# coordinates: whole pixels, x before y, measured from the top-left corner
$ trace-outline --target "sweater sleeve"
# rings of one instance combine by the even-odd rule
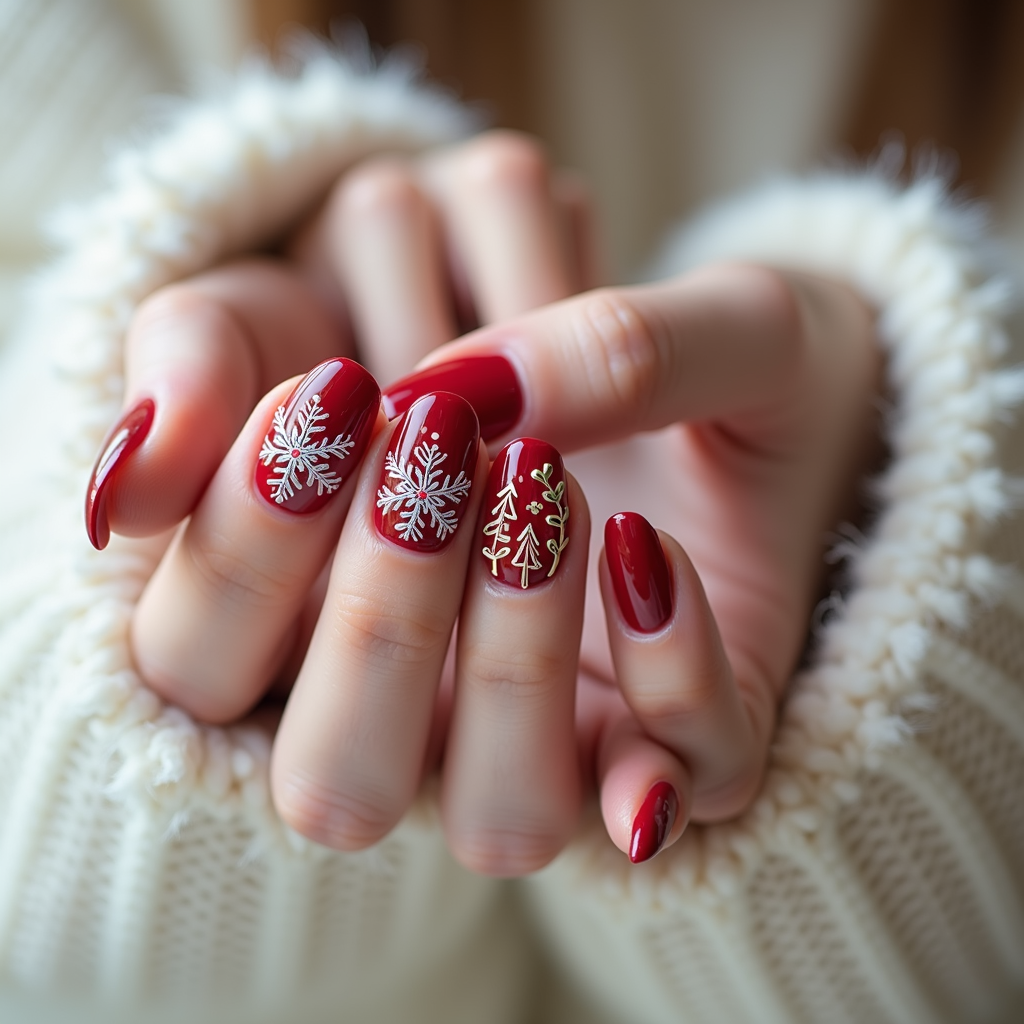
[[[982,216],[951,201],[941,183],[925,177],[903,188],[879,171],[780,181],[713,210],[673,238],[660,269],[667,273],[721,258],[766,262],[846,280],[877,309],[877,334],[887,356],[889,463],[871,488],[879,511],[867,536],[851,531],[834,552],[848,560],[849,590],[817,609],[811,658],[788,688],[763,792],[739,821],[690,829],[678,843],[646,865],[632,866],[605,838],[597,812],[576,847],[527,884],[529,904],[568,982],[551,997],[563,1020],[654,1022],[922,1022],[1012,1019],[1024,991],[1024,553],[1024,523],[1012,514],[1024,434],[1009,424],[1024,381],[1020,370],[1001,368],[1013,354],[1009,285],[994,274]]]
[[[465,114],[391,63],[373,72],[314,52],[287,78],[255,67],[219,94],[171,110],[165,123],[117,157],[107,191],[59,222],[59,258],[37,281],[29,310],[0,364],[0,418],[9,444],[0,519],[0,1009],[2,1019],[159,1020],[239,1021],[499,1021],[522,1019],[531,975],[529,952],[501,887],[453,865],[425,800],[382,845],[363,855],[340,855],[305,843],[282,826],[267,796],[268,735],[254,727],[206,728],[145,690],[133,669],[126,636],[132,608],[161,553],[161,542],[115,539],[101,556],[86,544],[80,505],[92,459],[121,404],[123,335],[135,307],[155,289],[272,239],[352,161],[380,150],[414,151],[467,130]],[[571,984],[550,994],[553,1019],[568,1021],[573,990],[586,992],[587,1014],[631,1021],[826,1021],[971,1019],[1002,1004],[1022,977],[1024,820],[1016,794],[1024,781],[1023,588],[1010,562],[1017,533],[996,523],[1010,503],[996,429],[1021,390],[1018,378],[999,371],[1006,292],[983,268],[979,226],[928,181],[902,192],[878,176],[791,183],[724,208],[681,237],[670,254],[673,267],[724,257],[771,260],[847,277],[878,305],[894,395],[892,465],[878,485],[883,511],[870,538],[850,547],[854,587],[824,625],[813,665],[792,683],[765,792],[743,820],[691,834],[648,866],[632,869],[601,837],[599,825],[527,888],[533,915]],[[33,1001],[40,992],[55,996],[45,1012]]]
[[[271,243],[352,161],[378,151],[412,152],[463,135],[473,124],[457,103],[422,85],[402,62],[347,58],[312,49],[284,76],[257,64],[203,99],[165,106],[163,121],[118,154],[100,197],[61,216],[56,228],[57,258],[35,283],[26,314],[0,358],[0,426],[7,441],[0,524],[0,1020],[118,1024],[156,1021],[281,1022],[515,1021],[529,992],[527,950],[499,882],[469,875],[450,859],[426,798],[384,842],[364,853],[343,855],[309,844],[283,826],[270,803],[267,774],[271,736],[256,726],[205,727],[155,697],[134,672],[127,639],[131,611],[166,542],[116,538],[102,554],[90,549],[83,530],[82,499],[93,459],[119,408],[123,386],[122,341],[134,309],[153,290],[243,251]]]

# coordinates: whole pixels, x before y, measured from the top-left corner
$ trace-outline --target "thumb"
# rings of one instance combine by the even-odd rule
[[[800,354],[803,315],[797,286],[783,271],[744,265],[720,265],[652,285],[594,291],[478,331],[435,351],[418,372],[392,385],[383,396],[388,417],[399,415],[424,392],[445,389],[462,395],[476,407],[484,437],[491,441],[513,433],[542,437],[566,451],[607,442],[641,431],[655,430],[681,420],[727,419],[778,408],[791,393]]]

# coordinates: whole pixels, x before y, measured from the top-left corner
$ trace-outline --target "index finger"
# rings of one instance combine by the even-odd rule
[[[867,307],[844,286],[757,266],[721,265],[648,286],[599,290],[474,333],[430,356],[421,370],[388,388],[382,397],[387,415],[396,415],[427,386],[459,392],[477,408],[483,436],[492,441],[512,431],[546,437],[564,451],[613,441],[640,431],[656,430],[679,421],[730,420],[738,431],[762,444],[776,437],[795,435],[794,419],[809,403],[794,403],[794,396],[821,398],[829,384],[829,399],[849,403],[868,391],[853,384],[873,373],[874,363],[867,346],[837,344],[825,354],[817,341],[853,336],[848,326],[870,323]],[[830,329],[811,330],[822,319]]]

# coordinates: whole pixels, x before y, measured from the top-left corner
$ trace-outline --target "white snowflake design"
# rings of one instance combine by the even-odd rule
[[[279,504],[293,497],[297,491],[316,484],[318,496],[338,489],[342,482],[334,470],[329,469],[329,458],[345,459],[354,444],[351,435],[344,437],[340,434],[331,442],[326,437],[314,442],[313,435],[324,432],[327,428],[320,424],[331,416],[322,409],[320,394],[314,394],[303,406],[289,435],[285,421],[285,406],[279,406],[274,415],[272,437],[268,434],[263,443],[259,458],[266,467],[276,462],[268,482],[273,500]],[[304,485],[300,478],[303,472],[307,474]]]
[[[406,542],[417,542],[423,538],[427,515],[438,542],[443,540],[459,526],[455,508],[443,509],[447,501],[457,507],[470,491],[471,482],[461,470],[453,482],[449,473],[440,481],[442,471],[438,468],[448,457],[436,444],[415,446],[413,454],[419,466],[413,464],[411,460],[399,463],[392,452],[388,452],[385,463],[385,474],[397,482],[393,488],[385,484],[378,490],[377,505],[386,513],[402,509],[394,531]]]

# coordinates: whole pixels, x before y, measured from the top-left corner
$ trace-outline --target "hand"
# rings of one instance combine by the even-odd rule
[[[139,669],[149,686],[203,719],[226,722],[246,712],[274,681],[287,685],[297,672],[326,582],[314,587],[343,521],[348,491],[304,533],[298,547],[243,500],[252,470],[229,453],[260,395],[269,390],[281,401],[291,388],[278,385],[330,357],[357,355],[383,380],[410,368],[415,360],[457,334],[457,320],[487,322],[563,296],[589,282],[593,269],[587,200],[573,177],[551,172],[538,145],[523,137],[497,131],[410,163],[379,157],[358,166],[340,180],[320,210],[288,245],[292,260],[246,259],[158,292],[142,305],[131,326],[126,345],[126,414],[100,460],[87,505],[87,521],[94,543],[103,547],[111,530],[134,537],[158,534],[193,516],[134,616],[133,644]],[[344,476],[358,463],[358,453],[349,451]]]
[[[824,536],[835,524],[856,514],[859,484],[875,453],[875,411],[880,365],[871,312],[851,290],[830,281],[758,267],[718,265],[657,285],[592,293],[476,333],[433,354],[426,369],[391,392],[405,403],[417,394],[421,382],[444,389],[447,365],[456,366],[455,383],[500,356],[513,368],[526,400],[515,432],[540,436],[577,455],[570,460],[599,523],[622,510],[637,510],[665,531],[656,536],[639,516],[617,517],[605,527],[606,552],[594,544],[577,700],[578,742],[586,774],[598,786],[604,819],[613,842],[638,861],[679,838],[688,819],[707,823],[736,815],[750,803],[761,784],[780,699],[806,640],[807,622],[822,585]],[[471,851],[474,824],[448,816],[449,843],[467,864],[480,866]],[[473,779],[460,744],[449,740],[446,779]],[[492,752],[493,775],[505,779],[517,769],[502,748]],[[487,420],[486,390],[478,388],[477,411]],[[457,691],[454,735],[458,738],[459,700]]]
[[[462,600],[474,521],[485,469],[464,402],[441,417],[458,425],[444,471],[470,482],[446,512],[465,525],[430,555],[381,536],[373,516],[384,487],[396,485],[384,466],[385,452],[398,435],[378,415],[376,386],[357,365],[337,356],[357,349],[384,374],[396,372],[456,331],[454,312],[485,321],[561,295],[586,279],[585,206],[571,181],[551,177],[533,145],[500,133],[412,166],[377,161],[353,171],[290,248],[296,262],[244,260],[156,294],[140,309],[127,339],[127,412],[99,461],[87,512],[92,537],[102,547],[109,530],[143,536],[161,532],[187,516],[136,608],[131,637],[138,669],[150,687],[209,722],[229,722],[253,706],[273,683],[299,676],[274,754],[276,793],[285,818],[321,841],[349,849],[375,842],[402,816],[444,740],[446,701],[434,699],[451,629]],[[576,671],[586,556],[586,506],[571,480],[559,479],[572,493],[582,543],[564,557],[562,573],[529,614],[516,615],[541,665],[561,662],[560,713],[544,716],[552,731],[569,735],[555,760],[537,760],[525,790],[537,806],[536,776],[565,779],[558,796],[579,787],[572,738],[572,689]],[[576,818],[559,804],[557,821],[535,814],[545,861],[567,841]],[[289,466],[289,443],[310,422],[328,429],[302,440],[301,448],[324,446],[317,457]],[[490,650],[494,665],[503,665],[521,653],[508,643]],[[288,780],[301,776],[335,799],[320,801]],[[546,730],[533,720],[522,731],[544,749]],[[311,380],[288,375],[326,359]],[[338,657],[346,659],[346,688],[336,687]],[[517,865],[537,864],[535,849]],[[367,730],[382,737],[367,748]],[[338,620],[349,629],[339,642]]]

